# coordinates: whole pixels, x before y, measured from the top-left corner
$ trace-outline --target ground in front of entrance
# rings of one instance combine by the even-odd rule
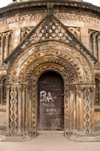
[[[39,136],[35,138],[31,141],[19,142],[0,142],[0,151],[100,151],[100,142],[76,142],[70,141],[64,137],[62,136]]]

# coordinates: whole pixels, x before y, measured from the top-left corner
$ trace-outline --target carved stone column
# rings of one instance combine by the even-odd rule
[[[100,80],[99,82],[99,105],[100,103]]]
[[[93,85],[90,87],[91,95],[91,135],[94,134],[94,109],[95,95],[95,85]]]
[[[9,123],[10,116],[10,112],[9,114],[10,109],[9,104],[10,106],[10,85],[7,85],[6,88],[6,101],[7,99],[6,108],[6,112],[7,126],[7,132],[9,135],[10,129],[9,130],[9,125],[10,121]]]
[[[10,128],[10,134],[13,135],[17,135],[18,131],[17,126],[18,128],[18,103],[17,94],[17,90],[16,85],[11,85],[10,96],[10,102],[9,106],[10,116],[9,114],[10,118],[9,124]]]
[[[25,104],[26,96],[25,91],[26,85],[23,85],[22,100],[22,131],[24,135],[25,129]]]
[[[77,130],[79,130],[80,126],[80,119],[79,106],[80,99],[79,96],[79,88],[80,87],[76,86],[76,110],[77,122]]]
[[[68,80],[67,78],[65,84],[65,88],[64,101],[64,127],[65,135],[68,139],[69,135],[69,104],[70,106],[69,101],[69,87]]]
[[[75,86],[71,86],[70,96],[69,105],[69,131],[70,135],[75,133],[75,131],[76,125],[75,127],[76,123],[76,108],[75,95]]]
[[[98,61],[100,64],[100,36],[99,34],[97,41],[98,39]]]
[[[80,113],[80,130],[82,133],[83,127],[83,89],[84,87],[83,86],[79,86],[79,99]]]
[[[84,135],[89,136],[91,136],[94,130],[94,117],[93,119],[94,115],[94,95],[95,91],[94,90],[94,86],[87,85],[85,86],[84,87],[84,92],[83,97],[84,101],[83,99],[84,107],[84,115],[83,113],[84,117]]]
[[[73,127],[73,119],[74,121],[73,116],[73,111],[74,107],[73,109],[74,105],[74,99],[73,101],[74,97],[73,91],[70,91],[70,95],[69,106],[69,110],[70,108],[69,113],[70,111],[69,116],[69,120],[70,118],[69,123],[69,131],[70,135],[71,135]]]
[[[93,38],[93,54],[97,59],[96,52],[96,38],[94,34],[92,38]]]
[[[6,36],[6,45],[5,58],[6,58],[8,54],[8,33]]]
[[[83,86],[79,85],[77,85],[76,88],[76,99],[77,113],[77,130],[81,132],[82,134],[83,126]]]
[[[22,104],[22,96],[21,98],[22,85],[18,85],[17,87],[18,91],[18,133],[21,134],[22,129],[21,120],[21,116],[22,108],[21,110]]]
[[[30,83],[29,90],[29,108],[28,106],[29,112],[28,116],[29,118],[29,132],[31,136],[32,128],[32,90],[31,85]]]
[[[1,84],[1,105],[3,105],[3,84]]]
[[[28,107],[29,95],[29,85],[26,85],[26,117],[25,122],[26,130],[26,134],[28,134]]]
[[[3,36],[1,36],[1,66],[3,63],[3,52],[4,54],[3,49]]]

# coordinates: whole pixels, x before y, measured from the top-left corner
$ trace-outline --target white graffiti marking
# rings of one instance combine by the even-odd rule
[[[50,102],[50,101],[54,102],[54,101],[50,92],[48,92],[48,95],[45,91],[41,91],[40,94],[40,99],[41,103],[42,101],[46,102]]]

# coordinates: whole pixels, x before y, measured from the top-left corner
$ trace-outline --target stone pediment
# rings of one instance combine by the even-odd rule
[[[69,30],[57,17],[52,14],[47,14],[37,25],[36,27],[32,29],[29,33],[24,39],[24,40],[20,42],[20,43],[13,51],[5,60],[4,62],[7,63],[9,60],[12,63],[17,56],[23,51],[27,48],[34,44],[39,43],[45,41],[57,41],[61,42],[66,43],[73,47],[79,51],[85,56],[90,56],[90,58],[96,62],[97,60],[89,51]]]

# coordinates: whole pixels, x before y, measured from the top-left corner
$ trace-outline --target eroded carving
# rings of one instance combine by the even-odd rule
[[[85,81],[87,82],[92,81],[90,82],[94,81],[94,76],[93,78],[92,70],[85,58],[77,51],[73,48],[67,45],[67,47],[65,44],[57,42],[50,42],[47,44],[44,43],[40,45],[34,45],[36,46],[31,49],[27,49],[24,53],[24,54],[19,55],[17,59],[16,59],[12,65],[12,68],[9,77],[9,81],[11,76],[12,77],[11,79],[12,81],[13,77],[17,79],[19,78],[17,77],[24,77],[21,75],[25,75],[26,69],[29,65],[29,64],[33,62],[33,61],[36,62],[35,60],[39,60],[37,59],[42,58],[44,57],[42,56],[48,56],[45,58],[49,58],[45,61],[48,62],[49,62],[50,58],[49,56],[54,57],[54,58],[57,57],[55,61],[59,63],[59,59],[61,59],[61,58],[67,62],[68,62],[74,67],[77,72],[77,73],[79,76],[80,81]],[[16,70],[16,74],[12,74],[14,73],[14,68],[18,69]],[[51,63],[53,61],[52,59]],[[43,60],[45,59],[41,59]],[[83,73],[82,71],[83,69]]]
[[[93,17],[89,17],[91,16],[84,14],[86,15],[81,14],[81,15],[66,13],[54,13],[56,17],[62,21],[65,20],[73,20],[78,21],[89,22],[94,25],[100,25],[100,20]]]
[[[26,21],[30,20],[34,20],[38,21],[42,19],[45,15],[45,13],[43,14],[28,14],[30,15],[26,14],[28,15],[17,16],[5,19],[1,21],[0,22],[0,26],[5,26],[3,25],[11,24],[17,22]]]

